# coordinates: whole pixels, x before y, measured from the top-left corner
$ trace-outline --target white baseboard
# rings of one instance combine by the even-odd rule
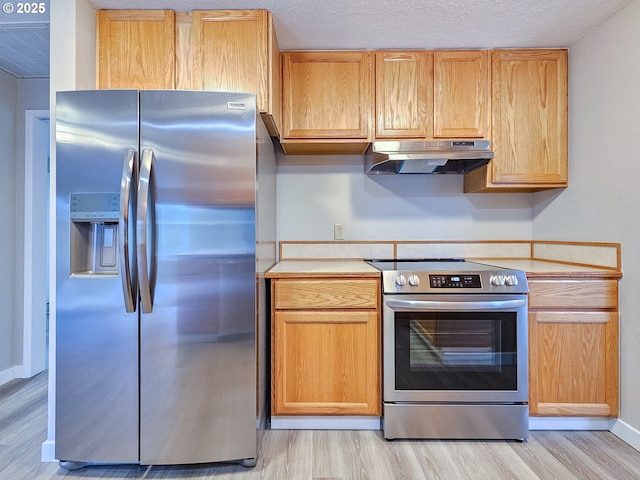
[[[271,429],[298,429],[321,430],[381,430],[380,417],[374,416],[305,416],[301,417],[295,416],[275,416],[271,418]]]
[[[608,430],[640,452],[640,432],[619,419],[601,418],[544,417],[530,417],[529,422],[530,430]],[[332,430],[381,430],[380,417],[285,417],[279,416],[271,418],[271,429],[309,429]],[[55,441],[49,440],[42,443],[41,462],[57,462],[55,455]]]
[[[381,430],[380,417],[366,417],[352,416],[348,417],[338,416],[273,416],[271,420],[271,429],[300,429],[321,430],[325,429],[340,430]],[[572,430],[613,431],[614,424],[621,423],[615,419],[608,418],[580,417],[529,417],[529,430]],[[637,438],[636,442],[640,445],[640,433],[631,428],[617,427],[633,438],[626,430],[634,431]]]
[[[611,430],[617,419],[602,417],[529,417],[529,430]]]
[[[611,429],[611,432],[638,451],[640,451],[640,431],[629,425],[623,421],[618,419],[615,423]]]
[[[57,462],[57,459],[55,457],[55,441],[50,440],[46,440],[46,441],[42,443],[41,456],[41,462]]]
[[[22,365],[17,365],[5,370],[0,372],[0,386],[5,384],[15,379],[20,378],[25,378],[23,374],[23,369]]]

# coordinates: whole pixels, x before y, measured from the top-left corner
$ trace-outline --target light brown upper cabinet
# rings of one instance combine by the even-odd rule
[[[568,171],[567,138],[567,51],[562,49],[546,50],[529,49],[525,50],[496,50],[491,53],[492,87],[492,146],[495,156],[489,164],[465,175],[464,192],[495,191],[534,191],[567,186]]]
[[[376,138],[424,138],[432,136],[433,126],[433,119],[431,114],[433,106],[433,91],[432,87],[433,67],[433,53],[425,51],[380,51],[375,53],[375,74]]]
[[[299,51],[282,53],[283,77],[283,129],[281,141],[284,152],[288,154],[316,153],[353,154],[363,153],[371,140],[371,93],[372,77],[371,53],[366,51]]]
[[[376,51],[376,138],[409,138],[422,139],[445,138],[487,138],[489,131],[489,81],[488,50],[457,51]]]
[[[191,53],[191,88],[196,89],[219,91],[256,93],[258,108],[271,135],[277,135],[280,123],[280,96],[281,74],[279,49],[271,14],[265,10],[214,10],[214,11],[192,11]]]
[[[175,13],[170,10],[100,10],[97,16],[98,41],[97,86],[101,89],[135,88],[144,89],[171,89],[175,87]]]
[[[467,51],[435,51],[434,56],[433,99],[434,97],[433,118],[434,131],[432,135],[436,138],[486,138],[489,134],[489,83],[488,50],[469,50]]]

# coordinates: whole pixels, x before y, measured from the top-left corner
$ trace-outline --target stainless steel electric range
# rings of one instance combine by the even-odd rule
[[[371,260],[367,262],[382,271],[383,339],[383,398],[384,412],[383,429],[385,438],[508,439],[525,440],[529,435],[528,425],[527,284],[525,272],[459,259]]]

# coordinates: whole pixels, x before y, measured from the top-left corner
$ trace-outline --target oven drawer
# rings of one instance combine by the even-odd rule
[[[529,410],[526,404],[517,405],[461,404],[402,404],[384,403],[384,439],[511,439],[524,440],[529,437]]]
[[[317,280],[279,279],[274,286],[274,305],[276,309],[342,308],[349,308],[360,309],[377,308],[380,295],[379,282],[375,280],[332,279],[328,280],[321,279]]]
[[[529,280],[529,305],[530,309],[541,308],[563,308],[578,309],[605,308],[616,309],[618,302],[618,282],[614,280],[582,280]]]

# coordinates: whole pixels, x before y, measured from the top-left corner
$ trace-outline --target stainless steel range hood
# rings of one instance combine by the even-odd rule
[[[401,140],[399,141],[379,141],[373,142],[366,155],[365,172],[370,175],[385,174],[422,174],[465,173],[488,163],[495,156],[490,149],[490,140],[465,140],[423,141]]]

